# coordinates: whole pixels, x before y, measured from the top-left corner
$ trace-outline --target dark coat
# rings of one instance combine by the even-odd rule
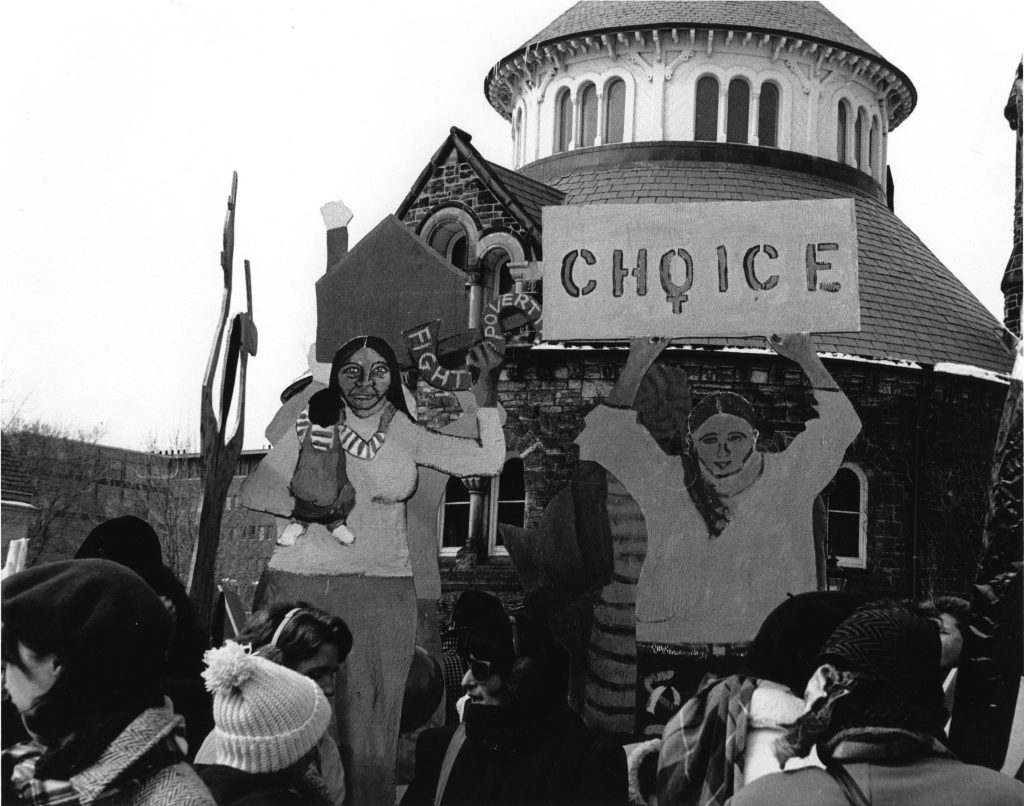
[[[1024,802],[1024,784],[994,770],[966,764],[951,758],[923,757],[899,765],[883,761],[849,763],[844,765],[873,806],[1021,806]],[[838,784],[825,770],[815,767],[764,776],[739,791],[725,806],[848,806],[849,802]]]
[[[595,806],[599,804],[624,804],[627,799],[627,777],[625,753],[622,747],[593,735],[574,712],[565,707],[527,722],[510,708],[468,706],[466,710],[466,737],[447,782],[442,804],[512,804],[567,803]],[[404,806],[433,805],[441,766],[455,727],[423,731],[417,742],[415,776],[402,802]]]
[[[200,765],[196,768],[200,777],[209,789],[218,806],[293,806],[300,804],[310,806],[327,803],[308,789],[292,770],[261,774],[250,773],[222,765]]]

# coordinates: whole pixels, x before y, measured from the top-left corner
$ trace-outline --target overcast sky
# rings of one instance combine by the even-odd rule
[[[488,69],[571,5],[570,1],[464,2],[212,2],[208,0],[7,3],[0,28],[0,65],[3,69],[2,230],[3,314],[0,318],[3,413],[84,428],[103,425],[107,443],[129,447],[198,440],[199,390],[220,302],[219,242],[232,169],[239,172],[236,248],[237,288],[242,289],[242,258],[251,259],[260,354],[250,363],[247,447],[259,447],[282,388],[303,372],[315,329],[314,282],[324,270],[325,250],[320,204],[342,198],[356,214],[350,229],[353,243],[396,208],[453,124],[469,132],[485,159],[511,165],[510,126],[487,104],[481,88]],[[889,139],[889,161],[896,182],[896,212],[1000,320],[1000,281],[1012,242],[1014,138],[1002,114],[1021,52],[1022,3],[987,0],[965,4],[850,0],[826,0],[826,5],[916,84],[919,106]]]

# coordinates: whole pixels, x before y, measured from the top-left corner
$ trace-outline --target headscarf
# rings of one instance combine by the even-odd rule
[[[793,755],[806,756],[813,745],[826,742],[842,731],[861,728],[888,729],[945,740],[943,726],[946,719],[939,670],[941,646],[937,625],[898,606],[867,606],[855,612],[836,629],[819,654],[818,664],[831,664],[836,670],[824,694],[789,730],[776,746],[780,761]]]

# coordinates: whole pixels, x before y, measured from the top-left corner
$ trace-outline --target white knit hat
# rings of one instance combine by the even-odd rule
[[[264,773],[282,770],[294,764],[316,745],[327,729],[332,710],[319,686],[312,680],[292,670],[250,653],[250,647],[229,641],[221,648],[208,650],[203,657],[208,667],[203,673],[207,689],[214,694],[213,710],[217,751],[216,763],[251,773]]]

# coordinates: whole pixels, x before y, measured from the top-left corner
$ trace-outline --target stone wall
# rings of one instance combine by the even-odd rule
[[[919,584],[917,592],[962,593],[969,591],[979,548],[986,482],[1005,385],[981,379],[851,361],[831,361],[829,367],[854,404],[863,422],[863,430],[848,452],[846,459],[859,465],[868,477],[868,540],[866,573],[875,585],[900,595],[912,595],[916,551]],[[582,429],[586,414],[609,394],[625,358],[625,351],[523,351],[511,353],[501,375],[500,397],[509,414],[505,429],[508,448],[524,457],[528,500],[526,526],[537,527],[545,506],[569,481],[579,453],[573,442]],[[759,418],[760,444],[767,450],[782,450],[814,413],[809,389],[802,373],[792,364],[769,356],[690,350],[669,352],[664,360],[686,369],[695,398],[715,391],[734,390],[750,399]]]
[[[417,199],[410,207],[402,221],[417,233],[424,220],[441,207],[456,207],[469,213],[478,223],[477,230],[481,236],[494,229],[515,233],[525,240],[525,231],[484,185],[467,162],[453,161],[437,166]]]

